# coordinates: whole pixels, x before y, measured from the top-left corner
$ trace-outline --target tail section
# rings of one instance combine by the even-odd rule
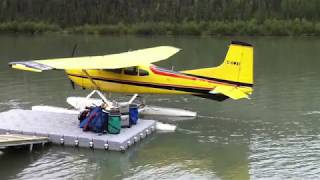
[[[253,46],[247,43],[235,41],[232,42],[226,55],[224,62],[220,65],[216,67],[199,69],[184,71],[182,72],[184,73],[200,77],[204,77],[210,79],[230,83],[239,86],[253,87]]]

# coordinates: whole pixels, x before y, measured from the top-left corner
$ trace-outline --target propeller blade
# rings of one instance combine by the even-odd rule
[[[73,48],[72,52],[71,57],[74,57],[75,53],[77,49],[78,44],[76,43]]]
[[[73,81],[70,80],[71,85],[72,89],[75,89],[75,85]]]

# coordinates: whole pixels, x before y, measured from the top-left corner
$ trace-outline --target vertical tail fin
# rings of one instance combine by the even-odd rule
[[[231,83],[240,86],[247,86],[251,87],[253,84],[253,46],[247,43],[237,41],[233,41],[230,45],[224,61],[222,64],[216,67],[208,68],[183,71],[183,73],[195,75],[201,77],[206,77],[214,80],[218,80]]]

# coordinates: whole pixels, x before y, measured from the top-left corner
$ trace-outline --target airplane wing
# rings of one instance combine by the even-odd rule
[[[135,66],[154,63],[159,61],[164,60],[177,53],[180,49],[175,47],[167,46],[159,46],[157,47],[149,48],[145,49],[137,50],[115,54],[99,56],[74,57],[68,58],[49,59],[43,60],[36,60],[16,62],[10,62],[9,64],[12,68],[29,71],[40,72],[47,70],[57,69],[64,70],[70,70],[81,69],[85,70],[96,69],[115,69]]]
[[[236,100],[240,99],[245,98],[249,99],[249,96],[245,93],[238,89],[239,88],[228,86],[217,86],[216,88],[209,92],[212,94],[224,94],[224,95],[229,97],[235,100]]]

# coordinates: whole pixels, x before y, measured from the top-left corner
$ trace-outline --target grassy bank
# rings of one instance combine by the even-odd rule
[[[31,34],[51,32],[78,34],[89,34],[112,35],[125,35],[129,34],[138,35],[210,35],[214,36],[231,35],[263,36],[320,36],[320,22],[313,22],[302,19],[296,19],[292,20],[285,20],[269,19],[259,22],[257,20],[253,19],[246,21],[232,21],[194,22],[194,21],[178,23],[171,23],[163,22],[155,23],[151,22],[130,24],[124,24],[122,23],[106,25],[90,25],[63,27],[56,24],[52,24],[41,22],[18,22],[16,21],[12,22],[0,23],[0,33],[26,33]]]
[[[32,34],[50,32],[55,32],[62,31],[61,27],[57,26],[59,25],[45,23],[41,22],[21,22],[13,21],[15,22],[10,22],[0,23],[0,33],[21,33]]]

